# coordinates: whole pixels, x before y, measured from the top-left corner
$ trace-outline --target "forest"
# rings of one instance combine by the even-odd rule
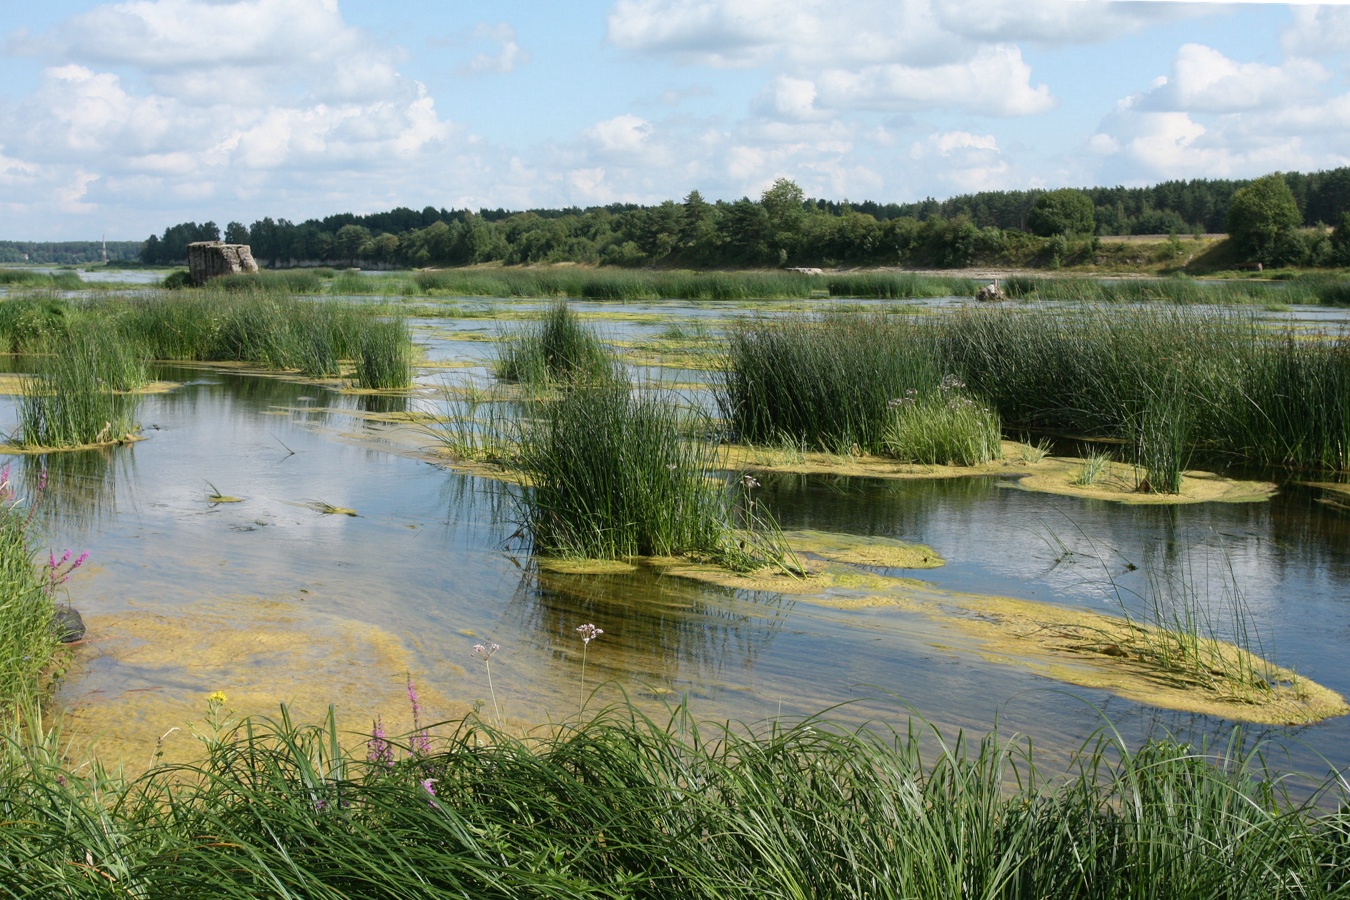
[[[0,241],[0,265],[25,263],[39,265],[79,265],[102,262],[105,245],[109,262],[128,262],[140,259],[144,245],[139,241],[110,241],[105,244],[99,241],[34,242],[22,241]]]
[[[188,243],[205,239],[250,244],[258,262],[271,267],[320,264],[371,267],[448,266],[484,263],[529,264],[569,262],[621,266],[675,266],[696,267],[905,265],[949,268],[980,264],[1056,266],[1095,250],[1098,238],[1121,235],[1190,235],[1232,231],[1233,198],[1260,194],[1260,203],[1279,206],[1277,231],[1242,247],[1242,258],[1270,265],[1350,265],[1350,166],[1311,174],[1277,173],[1253,180],[1190,180],[1139,187],[984,192],[906,204],[808,199],[793,181],[781,177],[757,199],[707,202],[698,191],[657,205],[615,204],[586,208],[478,211],[404,207],[369,215],[343,213],[299,223],[266,217],[249,226],[231,221],[222,233],[216,222],[176,224],[145,240],[139,258],[149,265],[183,264]]]

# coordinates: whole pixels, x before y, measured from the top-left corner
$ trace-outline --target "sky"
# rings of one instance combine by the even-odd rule
[[[987,190],[1154,184],[1173,179],[1254,177],[1274,171],[1314,171],[1350,165],[1350,5],[1088,0],[358,0],[0,0],[0,240],[140,240],[175,223],[309,218],[411,207],[516,209],[678,201],[695,189],[708,200],[756,197],[780,176],[794,180],[810,198],[900,203]]]

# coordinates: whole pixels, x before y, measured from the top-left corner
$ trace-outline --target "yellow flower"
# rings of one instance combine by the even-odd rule
[[[218,690],[208,695],[208,704],[219,705],[223,705],[226,701],[226,696],[224,692]]]

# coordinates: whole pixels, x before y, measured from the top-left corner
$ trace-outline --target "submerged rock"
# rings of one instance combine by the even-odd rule
[[[78,611],[67,605],[56,606],[55,614],[52,620],[52,627],[59,641],[66,643],[76,642],[82,640],[86,632],[86,627],[82,617]]]

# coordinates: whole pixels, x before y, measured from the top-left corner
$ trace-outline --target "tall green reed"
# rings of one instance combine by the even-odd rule
[[[406,321],[399,319],[370,321],[362,327],[357,343],[356,356],[356,378],[358,386],[365,389],[405,389],[412,385],[412,340]]]
[[[63,336],[49,339],[41,353],[30,357],[34,372],[22,380],[22,393],[18,401],[19,423],[17,444],[25,448],[62,448],[124,440],[140,429],[135,417],[139,398],[132,392],[148,382],[148,364],[141,346],[88,319]]]
[[[47,573],[34,564],[35,545],[33,511],[41,495],[30,497],[26,503],[16,494],[10,477],[11,467],[7,464],[0,468],[0,722],[0,733],[15,726],[18,718],[43,700],[43,676],[54,662],[58,641],[52,624],[54,611],[52,592],[63,573],[55,563]]]
[[[888,402],[907,396],[906,391],[933,389],[943,378],[920,321],[911,318],[837,313],[823,316],[744,322],[729,333],[727,355],[719,371],[718,398],[722,414],[739,439],[750,442],[804,444],[837,452],[879,449],[894,414]]]
[[[771,524],[762,517],[737,530],[736,497],[726,484],[710,479],[716,467],[716,447],[704,438],[711,426],[702,412],[679,406],[673,393],[657,390],[634,391],[625,383],[579,385],[554,398],[540,401],[522,424],[517,463],[531,482],[522,493],[521,519],[537,551],[549,555],[610,559],[637,556],[704,556],[738,569],[780,562],[786,553]]]

